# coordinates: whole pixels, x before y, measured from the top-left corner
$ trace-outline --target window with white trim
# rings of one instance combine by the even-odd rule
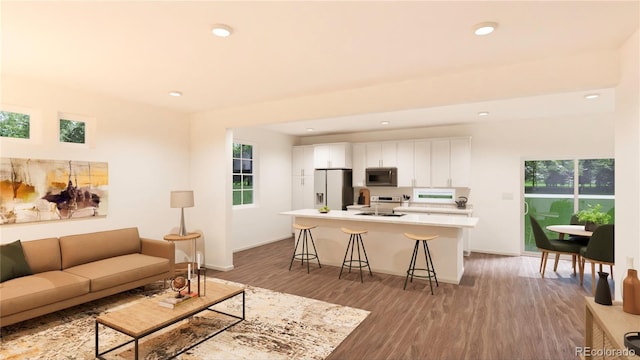
[[[18,112],[4,111],[0,111],[0,137],[5,137],[23,139],[31,139],[31,116],[28,114]]]
[[[87,147],[91,148],[95,147],[95,135],[96,119],[89,116],[63,112],[58,112],[58,139],[59,143],[74,146]]]
[[[82,121],[71,120],[60,118],[59,121],[59,141],[69,143],[85,144],[86,140],[86,123]]]
[[[253,204],[254,200],[254,146],[249,144],[237,143],[233,144],[232,172],[233,180],[232,179],[233,203],[234,206]]]

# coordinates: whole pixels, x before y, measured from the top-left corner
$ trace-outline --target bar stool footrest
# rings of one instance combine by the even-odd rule
[[[348,260],[343,262],[343,267],[358,268],[362,268],[369,267],[369,263],[367,261],[361,260],[356,260],[358,259],[354,260]],[[353,265],[353,263],[358,263],[358,265]]]
[[[293,255],[294,260],[297,260],[304,261],[308,259],[310,260],[313,259],[318,259],[317,255],[312,253],[297,253]]]
[[[436,277],[436,274],[434,270],[423,268],[416,268],[414,269],[410,269],[406,271],[407,275],[411,277],[428,279],[430,277]],[[423,275],[417,275],[416,276],[415,271],[423,271],[426,273]]]

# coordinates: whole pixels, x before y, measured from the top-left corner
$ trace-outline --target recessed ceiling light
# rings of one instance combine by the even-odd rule
[[[487,111],[481,111],[480,113],[479,111],[477,115],[480,116],[488,116],[489,114],[489,112]]]
[[[170,97],[171,96],[178,97],[182,96],[182,92],[176,91],[173,91],[169,92]]]
[[[586,99],[594,99],[599,97],[601,95],[597,93],[591,93],[593,94],[588,94],[583,97]]]
[[[472,28],[474,29],[474,33],[479,36],[487,35],[491,33],[497,28],[498,24],[494,22],[484,22],[482,23],[477,24]]]
[[[379,124],[384,125],[388,125],[391,123],[388,121],[381,121],[381,123]]]
[[[231,35],[233,30],[230,26],[223,24],[217,24],[213,26],[212,31],[213,35],[220,37],[227,37]]]
[[[314,130],[314,128],[306,128],[306,131],[309,132],[313,132]]]

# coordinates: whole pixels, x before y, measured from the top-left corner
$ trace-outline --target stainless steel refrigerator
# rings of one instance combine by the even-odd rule
[[[346,210],[347,206],[353,204],[354,200],[354,196],[352,184],[352,169],[316,169],[314,175],[314,189],[315,195],[314,208],[318,209],[323,206],[327,206],[333,210]]]

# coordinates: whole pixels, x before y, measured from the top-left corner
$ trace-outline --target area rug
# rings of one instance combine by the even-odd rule
[[[324,359],[369,315],[367,311],[246,285],[246,313],[245,320],[212,338],[178,356],[177,359]],[[167,292],[159,282],[140,289],[134,290],[3,328],[0,341],[0,359],[65,359],[94,359],[95,345],[95,317],[102,313],[125,307],[144,297],[164,297]],[[140,359],[160,359],[167,358],[234,320],[218,313],[205,311],[192,318],[143,339],[140,344]],[[100,350],[105,350],[130,339],[112,330],[100,328]],[[237,296],[223,303],[216,305],[215,309],[228,313],[237,314],[241,313],[242,296]],[[133,343],[103,356],[113,360],[133,359]],[[240,284],[210,278],[207,287],[213,287],[217,283]]]

